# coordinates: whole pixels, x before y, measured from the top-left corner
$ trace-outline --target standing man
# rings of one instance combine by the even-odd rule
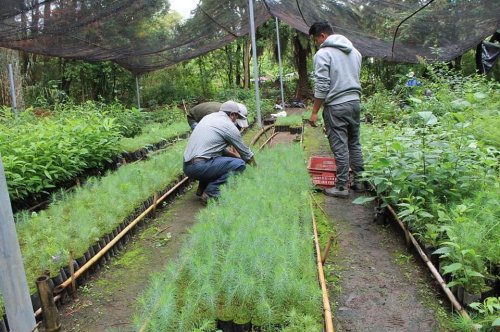
[[[237,127],[248,127],[246,107],[233,101],[227,101],[221,105],[219,111],[205,116],[196,126],[189,139],[184,155],[184,162],[183,166],[184,172],[188,177],[193,178],[200,181],[200,188],[204,190],[201,196],[202,201],[206,203],[211,198],[216,198],[220,195],[219,190],[219,186],[227,181],[230,172],[241,172],[246,168],[246,164],[255,164],[253,152],[243,142],[241,134]],[[235,147],[241,158],[226,149],[231,145]]]
[[[355,178],[353,189],[362,191],[364,186],[359,180],[364,168],[361,147],[359,140],[360,130],[360,104],[361,86],[359,81],[362,56],[349,40],[344,36],[335,33],[327,21],[314,23],[308,31],[319,48],[313,59],[315,78],[314,101],[312,114],[309,120],[311,124],[316,127],[317,113],[324,104],[323,117],[330,145],[336,159],[337,169],[337,184],[335,188],[324,189],[324,193],[330,196],[346,198],[349,196],[348,182],[349,178],[349,166],[352,170]]]
[[[197,105],[193,107],[187,111],[187,121],[192,131],[200,121],[204,117],[209,114],[219,111],[222,104],[218,102],[205,102]]]

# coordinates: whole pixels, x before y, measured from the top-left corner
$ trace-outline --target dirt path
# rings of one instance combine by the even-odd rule
[[[417,332],[447,330],[445,321],[449,318],[440,298],[436,283],[430,278],[428,270],[406,247],[403,236],[392,226],[382,226],[374,223],[374,206],[370,204],[362,206],[351,203],[359,194],[352,193],[348,199],[328,197],[318,192],[317,197],[324,201],[324,208],[337,235],[337,244],[333,250],[333,254],[327,261],[326,268],[330,291],[330,297],[334,312],[334,324],[338,332],[351,331],[413,331]],[[320,128],[313,128],[306,126],[306,151],[313,155],[331,155],[327,140]]]

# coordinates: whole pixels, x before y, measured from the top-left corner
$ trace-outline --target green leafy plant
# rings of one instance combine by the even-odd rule
[[[500,327],[500,297],[488,297],[481,303],[477,302],[470,304],[470,307],[477,311],[481,316],[479,319],[475,319],[480,323],[475,327],[482,329],[486,331],[494,331]]]

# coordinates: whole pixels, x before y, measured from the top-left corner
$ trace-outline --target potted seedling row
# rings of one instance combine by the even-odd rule
[[[68,277],[70,257],[70,252],[75,260],[83,264],[93,251],[99,250],[109,242],[120,229],[143,211],[147,203],[151,203],[153,194],[165,192],[167,187],[179,180],[182,175],[182,155],[185,145],[183,141],[168,149],[166,153],[157,155],[142,163],[128,165],[100,179],[90,179],[85,186],[78,188],[64,199],[53,204],[49,209],[33,214],[16,214],[16,223],[30,288],[34,290],[34,280],[41,274],[49,273],[50,277],[59,280]]]
[[[317,281],[312,241],[311,216],[308,199],[308,192],[312,186],[305,166],[303,153],[298,146],[276,148],[258,154],[259,166],[247,168],[243,174],[231,177],[227,185],[223,187],[220,199],[212,203],[197,216],[198,222],[192,229],[178,260],[168,265],[162,273],[154,276],[148,289],[140,300],[140,310],[136,320],[137,326],[148,331],[165,330],[214,330],[218,327],[224,331],[259,329],[263,331],[273,329],[301,331],[317,331],[322,329],[321,294]],[[273,174],[272,178],[266,180],[266,186],[262,186],[262,174]],[[240,197],[253,197],[242,202]]]
[[[372,125],[362,127],[366,175],[384,201],[392,205],[400,218],[417,238],[450,287],[465,305],[480,298],[484,299],[488,296],[498,296],[495,287],[499,275],[490,268],[500,258],[500,225],[498,221],[498,200],[500,188],[490,184],[498,182],[498,150],[478,127],[479,123],[484,124],[484,117],[496,122],[499,116],[490,112],[492,102],[484,98],[485,94],[498,95],[498,91],[493,92],[487,82],[475,82],[472,86],[466,79],[452,89],[437,88],[446,98],[425,100],[414,98],[406,110],[398,110],[398,117],[394,119],[396,125],[388,126],[376,119],[385,117],[379,104],[380,96],[374,96],[373,102],[366,102],[364,108],[375,116]]]

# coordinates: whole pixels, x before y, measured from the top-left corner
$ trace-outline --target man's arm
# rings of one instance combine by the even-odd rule
[[[241,159],[245,160],[247,163],[253,156],[253,154],[249,147],[245,145],[242,139],[241,134],[232,123],[229,127],[225,128],[224,134],[226,142],[234,147],[239,154]]]
[[[317,115],[324,103],[324,101],[330,89],[331,82],[330,77],[330,65],[327,54],[323,52],[318,51],[314,57],[313,62],[314,62],[315,82],[314,97],[314,101],[312,113],[309,121],[312,126],[316,126]]]

